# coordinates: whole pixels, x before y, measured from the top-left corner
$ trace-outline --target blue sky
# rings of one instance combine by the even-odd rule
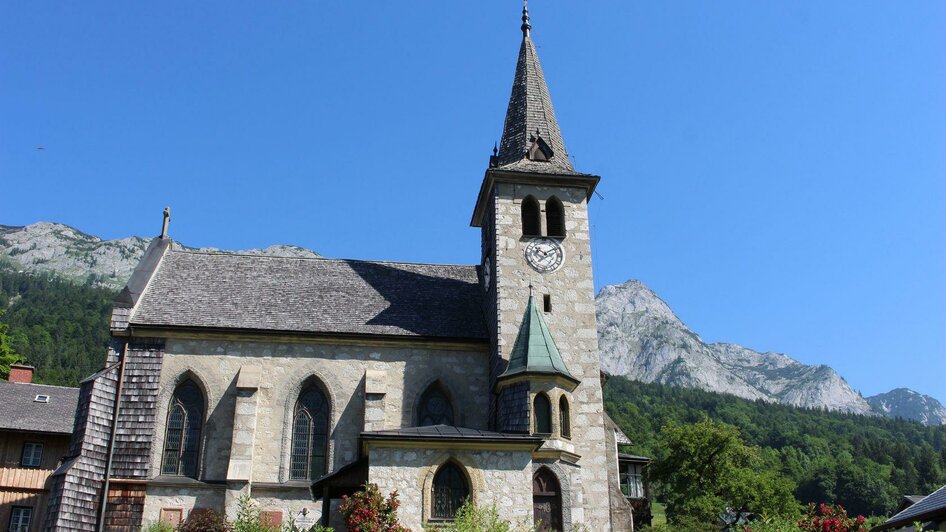
[[[905,385],[946,400],[946,24],[946,3],[935,1],[740,2],[532,1],[533,32],[568,148],[580,170],[601,174],[600,198],[591,202],[597,286],[638,278],[656,291],[702,338],[786,353],[804,362],[830,364],[866,395]],[[518,1],[310,2],[2,2],[0,14],[0,224],[19,225],[56,220],[106,238],[157,234],[164,205],[173,206],[171,235],[188,245],[245,248],[284,243],[305,246],[332,257],[459,263],[478,261],[478,232],[467,225],[492,144],[499,138],[519,44]]]

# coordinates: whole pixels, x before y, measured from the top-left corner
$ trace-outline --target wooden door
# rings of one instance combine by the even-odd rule
[[[534,519],[537,532],[556,531],[563,531],[561,492],[558,481],[553,473],[548,469],[543,467],[533,476],[533,499]]]

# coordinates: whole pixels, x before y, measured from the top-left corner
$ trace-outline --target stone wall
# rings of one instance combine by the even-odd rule
[[[371,449],[370,458],[369,481],[375,483],[385,495],[396,490],[399,494],[401,503],[399,512],[400,523],[413,530],[420,530],[430,515],[433,477],[440,466],[452,460],[463,467],[471,484],[471,495],[478,506],[484,507],[495,506],[502,518],[528,529],[532,523],[532,460],[531,451],[448,450],[416,448],[386,448],[376,447]]]
[[[241,396],[236,382],[242,367],[255,366],[262,367],[258,388],[255,392],[255,427],[250,483],[285,484],[289,479],[289,467],[292,414],[296,399],[306,383],[317,378],[331,402],[328,470],[335,470],[358,458],[358,437],[365,424],[365,373],[370,370],[374,379],[370,410],[382,419],[371,424],[373,429],[413,426],[417,400],[428,386],[439,380],[453,398],[457,425],[484,429],[487,424],[487,346],[473,347],[469,350],[408,347],[330,345],[318,343],[272,343],[253,341],[169,340],[166,344],[161,373],[154,432],[157,441],[151,450],[151,478],[159,476],[168,405],[176,386],[188,378],[193,379],[204,392],[207,407],[203,432],[199,476],[202,481],[214,483],[226,481],[233,449],[241,447],[233,440],[236,406]],[[197,495],[223,508],[224,488],[192,487],[179,487],[180,499],[169,500],[168,488],[149,489],[144,521],[157,519],[162,504],[169,503],[188,505]],[[251,487],[251,494],[267,497],[267,509],[285,509],[286,514],[298,512],[304,505],[317,513],[321,508],[307,500],[303,505],[299,493],[288,491],[283,506],[276,506],[282,492],[275,488]],[[219,494],[208,498],[207,490]]]
[[[497,355],[500,361],[508,360],[521,324],[529,295],[529,284],[533,285],[538,301],[545,295],[551,295],[552,311],[543,315],[568,369],[581,382],[571,395],[572,439],[582,470],[582,497],[573,497],[572,517],[575,521],[595,530],[609,530],[610,522],[607,463],[598,352],[589,224],[585,190],[576,188],[497,183],[493,191],[493,208],[486,214],[494,217],[495,233],[483,242],[493,248],[484,251],[494,258],[496,325],[492,328],[496,335]],[[565,254],[562,266],[555,272],[541,274],[532,269],[525,260],[524,249],[531,239],[522,237],[521,202],[529,194],[539,200],[544,234],[546,202],[554,195],[563,203],[565,214],[566,237],[560,241]],[[484,221],[484,227],[491,225]]]

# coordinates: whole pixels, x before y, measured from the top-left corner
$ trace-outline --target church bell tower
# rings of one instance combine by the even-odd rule
[[[501,141],[494,149],[477,198],[471,225],[482,229],[481,277],[492,349],[490,373],[492,428],[497,431],[541,435],[545,442],[534,454],[535,465],[553,464],[568,477],[558,481],[572,487],[571,521],[602,530],[610,529],[608,498],[608,466],[600,376],[588,212],[588,204],[600,177],[577,171],[569,158],[532,37],[528,7],[523,8],[522,39]]]

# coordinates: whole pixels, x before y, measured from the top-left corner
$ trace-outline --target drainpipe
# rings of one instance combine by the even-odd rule
[[[105,531],[105,517],[113,458],[113,453],[117,432],[117,426],[124,376],[125,366],[128,350],[128,345],[129,341],[125,339],[120,357],[118,379],[116,389],[116,394],[113,409],[113,416],[107,453],[104,482],[102,494],[100,499],[98,521],[96,529],[99,532]]]

